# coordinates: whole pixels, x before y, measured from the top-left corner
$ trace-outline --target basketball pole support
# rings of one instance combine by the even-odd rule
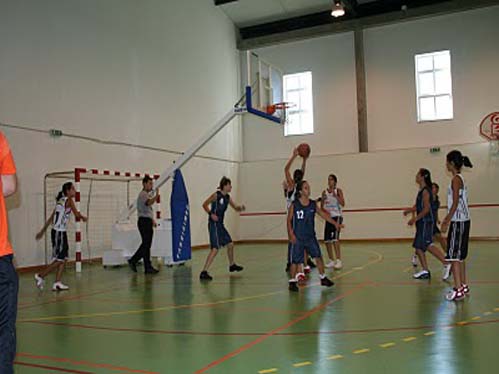
[[[255,55],[258,59],[259,63],[259,70],[261,70],[261,61],[270,67],[273,66],[268,63],[260,59],[260,57],[249,50],[247,53],[247,76],[248,82],[243,96],[225,116],[220,120],[195,143],[175,161],[170,167],[166,169],[154,183],[153,189],[161,188],[174,174],[176,170],[182,167],[209,141],[217,134],[233,119],[237,116],[242,115],[246,113],[250,113],[275,123],[281,124],[281,118],[274,116],[254,107],[252,101],[252,92],[253,88],[250,83],[251,75],[251,54]],[[136,202],[132,202],[124,213],[120,214],[118,221],[127,220],[132,215],[136,208]],[[257,89],[262,89],[262,83],[259,82]]]

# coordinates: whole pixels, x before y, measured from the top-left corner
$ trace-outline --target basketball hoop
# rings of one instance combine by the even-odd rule
[[[295,106],[295,104],[288,102],[280,102],[267,106],[266,111],[266,113],[279,118],[281,119],[281,124],[283,124],[287,123],[288,119],[288,113],[287,113],[289,109]]]

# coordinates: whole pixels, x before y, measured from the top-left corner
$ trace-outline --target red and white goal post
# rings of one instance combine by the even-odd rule
[[[76,168],[71,171],[49,173],[45,176],[44,193],[44,201],[45,221],[50,215],[55,205],[55,198],[64,183],[70,181],[74,182],[76,191],[75,202],[77,211],[88,217],[88,222],[83,225],[78,218],[74,218],[74,224],[68,225],[68,239],[70,246],[70,250],[75,249],[75,264],[76,272],[82,272],[82,249],[86,250],[88,260],[95,258],[102,257],[103,252],[112,248],[112,227],[119,222],[123,215],[131,221],[134,217],[128,214],[130,207],[134,206],[138,194],[142,189],[142,178],[147,175],[156,180],[160,177],[155,173],[113,171],[106,169],[98,169]],[[156,218],[159,222],[162,217],[161,205],[159,201],[155,206],[156,210]],[[47,235],[45,246],[45,259],[48,260],[50,243]]]

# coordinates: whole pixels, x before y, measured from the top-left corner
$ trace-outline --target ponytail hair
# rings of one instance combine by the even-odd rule
[[[229,184],[231,184],[231,180],[228,178],[224,176],[220,181],[219,186],[219,190],[222,191],[225,186]]]
[[[464,156],[459,150],[454,150],[450,152],[449,152],[446,157],[448,163],[452,164],[459,172],[461,170],[463,166],[467,167],[472,168],[473,166],[468,156]]]
[[[431,188],[433,183],[431,177],[431,173],[428,169],[422,168],[419,171],[420,175],[424,178],[424,180],[426,187]]]
[[[301,196],[301,192],[303,188],[303,186],[306,182],[305,180],[301,180],[296,184],[295,191],[295,199],[299,199]]]
[[[73,183],[71,182],[66,182],[62,187],[61,192],[60,190],[56,197],[56,201],[60,200],[63,196],[66,196],[69,190],[73,187]]]
[[[304,175],[302,169],[296,169],[293,174],[293,181],[297,184],[303,179]]]

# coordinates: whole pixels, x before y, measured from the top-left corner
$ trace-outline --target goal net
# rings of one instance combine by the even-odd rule
[[[101,258],[104,252],[112,248],[112,227],[120,218],[123,212],[128,212],[129,208],[135,201],[142,188],[142,178],[146,175],[150,175],[154,180],[160,176],[156,174],[123,172],[104,170],[78,168],[72,171],[48,173],[45,177],[44,193],[45,221],[50,216],[55,206],[57,193],[62,190],[62,185],[69,181],[74,183],[77,192],[75,202],[77,209],[89,219],[86,223],[78,222],[72,214],[67,229],[70,252],[70,258],[76,258],[76,270],[81,271],[81,261]],[[52,258],[50,235],[46,235],[45,245],[45,262],[50,262]],[[160,219],[162,215],[160,204],[155,204],[156,218]],[[127,219],[131,222],[136,222],[137,217],[135,212]]]

